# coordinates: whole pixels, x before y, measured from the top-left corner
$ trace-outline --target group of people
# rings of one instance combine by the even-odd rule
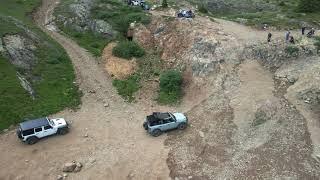
[[[285,39],[287,43],[288,42],[294,44],[295,44],[295,40],[293,36],[290,31],[287,31],[285,35]],[[307,33],[307,37],[312,37],[315,33],[315,29],[313,28]],[[271,39],[272,35],[270,31],[267,36],[267,41],[270,42],[271,42]],[[306,35],[305,34],[306,27],[302,27],[301,30],[302,35]]]

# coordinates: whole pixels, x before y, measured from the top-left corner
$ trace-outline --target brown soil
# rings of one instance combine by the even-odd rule
[[[105,68],[107,71],[109,75],[113,76],[118,79],[124,79],[128,77],[134,73],[137,67],[137,65],[134,59],[130,60],[128,60],[116,57],[112,55],[112,49],[117,45],[114,43],[110,43],[104,48],[103,52],[102,57],[103,62],[105,62]]]

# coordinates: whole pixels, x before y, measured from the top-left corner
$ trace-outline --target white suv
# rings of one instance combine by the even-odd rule
[[[18,137],[24,142],[26,142],[31,145],[32,144],[34,144],[41,138],[56,134],[65,135],[68,131],[68,124],[63,118],[51,119],[44,117],[45,118],[34,119],[36,120],[31,120],[20,123],[17,132]]]

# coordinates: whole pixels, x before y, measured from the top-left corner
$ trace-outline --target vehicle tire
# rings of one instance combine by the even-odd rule
[[[68,133],[68,128],[62,128],[58,130],[57,134],[62,135],[64,135]]]
[[[148,129],[147,122],[144,122],[143,125],[144,129],[147,130]]]
[[[186,123],[180,123],[178,126],[179,131],[180,130],[182,130],[186,129],[187,125]]]
[[[37,137],[33,136],[31,137],[30,137],[25,141],[30,145],[32,145],[38,142],[39,139]]]
[[[156,130],[153,130],[151,134],[153,135],[151,136],[157,137],[161,135],[162,133],[163,132],[159,129],[154,129]]]

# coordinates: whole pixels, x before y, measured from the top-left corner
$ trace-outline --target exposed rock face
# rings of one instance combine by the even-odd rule
[[[36,95],[34,90],[33,89],[31,85],[26,79],[27,78],[24,78],[21,74],[17,72],[17,76],[20,81],[21,86],[30,94],[33,99],[35,99],[35,95]]]
[[[36,47],[31,40],[25,38],[17,34],[18,35],[7,35],[3,37],[3,42],[5,49],[8,54],[10,62],[17,67],[24,69],[29,70],[34,66],[36,62],[36,58],[34,54],[34,49],[35,51]]]
[[[102,35],[107,37],[111,37],[115,36],[116,32],[112,29],[112,26],[103,20],[93,19],[91,16],[90,12],[93,7],[95,3],[95,1],[89,0],[75,0],[74,3],[70,4],[69,7],[70,13],[71,11],[70,17],[67,17],[60,15],[57,16],[56,21],[61,22],[57,24],[63,24],[64,26],[68,26],[79,32],[82,32],[90,30],[91,31]]]

